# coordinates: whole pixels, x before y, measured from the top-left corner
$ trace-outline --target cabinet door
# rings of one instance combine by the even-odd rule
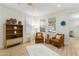
[[[22,42],[22,38],[15,38],[17,39],[13,39],[7,40],[7,46],[15,44]]]

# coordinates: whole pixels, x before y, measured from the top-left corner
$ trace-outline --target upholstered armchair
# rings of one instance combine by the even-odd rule
[[[56,34],[53,38],[52,36],[51,42],[53,45],[60,46],[64,46],[64,34]]]
[[[35,43],[43,43],[44,41],[43,33],[39,32],[37,32],[35,38]]]

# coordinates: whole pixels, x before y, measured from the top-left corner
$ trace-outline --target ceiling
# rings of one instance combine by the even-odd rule
[[[41,16],[46,15],[52,13],[58,13],[58,12],[67,10],[72,9],[79,8],[79,4],[77,3],[32,3],[32,5],[28,5],[28,3],[7,3],[3,4],[9,7],[14,8],[15,8],[23,12],[29,14],[27,15],[37,16]]]

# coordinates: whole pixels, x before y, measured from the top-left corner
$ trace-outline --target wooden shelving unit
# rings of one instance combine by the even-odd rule
[[[23,25],[20,25],[16,24],[18,25],[10,24],[4,24],[4,46],[5,48],[13,46],[17,44],[23,43]]]

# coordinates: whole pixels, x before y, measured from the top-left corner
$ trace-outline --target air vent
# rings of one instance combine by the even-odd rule
[[[32,6],[32,3],[28,3],[28,5]]]

